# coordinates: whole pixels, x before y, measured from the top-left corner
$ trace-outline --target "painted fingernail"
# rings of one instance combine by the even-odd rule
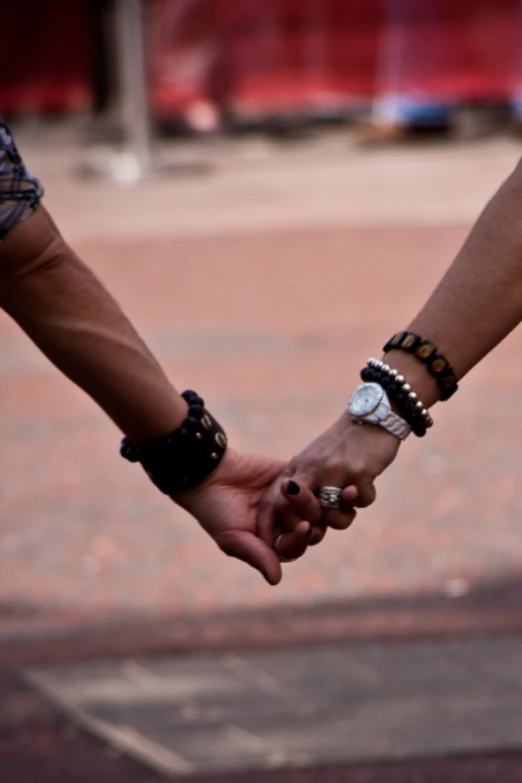
[[[301,492],[300,487],[295,481],[291,480],[289,480],[287,486],[287,493],[291,495],[297,496]]]

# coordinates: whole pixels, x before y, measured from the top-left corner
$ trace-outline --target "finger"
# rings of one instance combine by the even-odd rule
[[[218,545],[227,555],[242,560],[260,572],[270,585],[276,585],[281,581],[282,571],[278,556],[273,549],[253,533],[245,531],[232,530],[224,531],[217,541]]]
[[[292,533],[304,523],[308,528],[311,524],[291,510],[285,500],[281,499],[277,504],[275,508],[275,528],[274,532],[276,536],[282,533]]]
[[[274,507],[275,535],[279,535],[280,547],[285,559],[295,559],[303,554],[306,550],[308,542],[306,539],[311,535],[311,525],[308,520],[319,522],[321,518],[321,509],[317,499],[308,487],[299,485],[291,479],[285,479],[280,485],[280,496]]]
[[[281,562],[296,560],[302,556],[307,550],[309,539],[312,529],[311,524],[303,520],[292,532],[279,534],[274,543],[274,549]]]
[[[309,537],[308,546],[316,546],[322,542],[327,532],[327,526],[321,522],[321,523],[312,527],[312,531]]]
[[[327,526],[331,528],[339,531],[348,529],[352,524],[356,517],[357,513],[354,508],[350,508],[350,510],[342,511],[341,510],[329,509],[325,513],[323,517]]]
[[[278,504],[280,500],[280,480],[277,480],[263,495],[258,503],[257,511],[256,528],[257,535],[268,547],[272,548],[276,533],[277,525]]]
[[[350,508],[358,504],[354,501],[356,501],[358,497],[358,488],[354,485],[349,485],[343,489],[341,500],[341,508],[346,509]]]
[[[339,502],[339,508],[323,508],[322,520],[327,526],[337,530],[345,530],[349,528],[355,519],[356,513],[354,509],[354,504],[359,495],[359,489],[354,485],[349,485],[343,489]],[[332,481],[331,486],[342,486],[343,481],[339,479],[338,483]]]
[[[317,498],[309,487],[290,478],[282,482],[281,487],[281,493],[287,502],[283,508],[279,513],[285,518],[285,509],[292,512],[300,520],[305,520],[313,524],[318,523],[321,519],[322,514],[320,505]]]
[[[373,504],[376,498],[376,490],[372,481],[360,481],[358,484],[358,494],[353,504],[354,505],[359,508],[365,508]],[[342,499],[344,502],[344,491]]]
[[[272,546],[277,534],[284,532],[289,534],[296,530],[300,525],[310,517],[317,522],[321,517],[321,511],[318,501],[308,488],[301,486],[298,495],[302,493],[303,497],[295,504],[291,503],[297,496],[291,494],[287,496],[283,491],[282,486],[287,484],[287,480],[276,483],[266,492],[258,503],[257,518],[257,536],[269,546]],[[308,531],[309,524],[301,529]]]

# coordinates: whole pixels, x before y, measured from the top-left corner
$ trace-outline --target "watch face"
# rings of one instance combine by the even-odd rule
[[[349,404],[349,410],[351,415],[355,417],[361,417],[368,416],[376,410],[384,396],[384,390],[378,384],[372,383],[368,383],[359,387],[353,394]]]

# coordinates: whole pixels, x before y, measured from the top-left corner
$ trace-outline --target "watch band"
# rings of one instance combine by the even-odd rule
[[[389,410],[385,418],[381,419],[377,424],[392,434],[402,440],[406,439],[412,431],[412,429],[409,424],[393,411]]]

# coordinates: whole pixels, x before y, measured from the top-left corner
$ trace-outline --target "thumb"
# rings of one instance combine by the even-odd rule
[[[281,581],[282,575],[281,565],[275,551],[253,533],[246,531],[231,530],[223,532],[217,541],[219,547],[227,555],[241,560],[260,572],[270,585],[277,585]]]
[[[310,489],[303,483],[299,483],[293,479],[288,479],[281,484],[281,491],[292,511],[300,520],[305,520],[313,524],[319,523],[321,519],[322,511],[318,500]]]

